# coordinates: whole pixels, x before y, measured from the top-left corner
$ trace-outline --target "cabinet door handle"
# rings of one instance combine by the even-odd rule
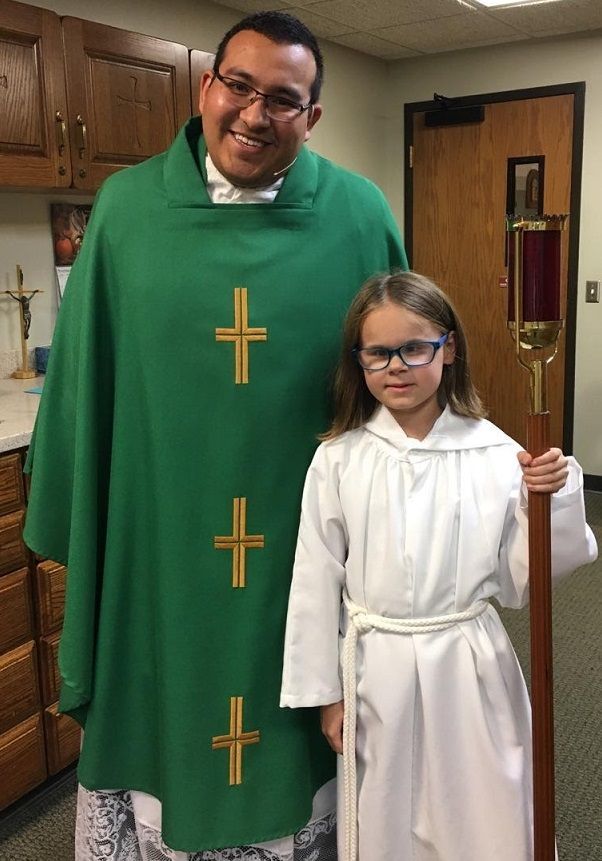
[[[76,120],[78,126],[81,134],[81,140],[79,150],[79,155],[80,159],[83,159],[85,155],[85,151],[87,147],[87,130],[85,121],[81,114],[78,114]]]
[[[60,157],[64,156],[66,133],[66,126],[62,111],[56,111],[55,118],[57,125],[57,135],[58,153]]]

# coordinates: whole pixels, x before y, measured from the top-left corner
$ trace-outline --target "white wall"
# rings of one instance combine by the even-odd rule
[[[586,81],[582,199],[580,226],[575,397],[574,450],[586,473],[602,476],[602,304],[585,304],[585,280],[602,280],[602,221],[600,201],[602,193],[602,38],[598,35],[527,44],[520,43],[425,57],[393,63],[389,66],[392,97],[389,102],[387,142],[387,177],[385,189],[399,222],[403,224],[403,107],[405,103],[431,100],[435,91],[452,97],[580,81]]]
[[[331,43],[323,43],[326,71],[326,82],[323,94],[324,113],[311,138],[310,145],[317,152],[369,177],[383,187],[386,182],[386,116],[378,107],[379,95],[384,91],[387,79],[387,67],[384,62]],[[27,287],[46,291],[32,301],[32,322],[29,347],[50,343],[56,314],[56,296],[49,217],[50,201],[87,202],[93,199],[53,194],[35,194],[0,191],[0,291],[16,287],[15,264],[21,263]],[[182,43],[188,47],[213,52],[226,30],[244,15],[204,0],[143,0],[133,3],[114,0],[41,0],[30,4],[50,9],[61,15],[70,15]],[[18,310],[16,303],[3,298],[0,302],[0,353],[19,349]]]
[[[90,203],[94,198],[81,196],[67,198],[51,194],[10,193],[0,191],[0,294],[7,289],[17,290],[16,264],[20,264],[23,270],[25,291],[42,290],[41,294],[34,297],[31,303],[32,320],[28,344],[29,348],[50,343],[57,310],[57,294],[53,272],[53,252],[49,220],[50,203],[63,200],[75,203]],[[15,300],[0,295],[0,377],[9,373],[15,366],[16,358],[20,362],[19,308]],[[9,360],[3,355],[9,351],[19,351]]]

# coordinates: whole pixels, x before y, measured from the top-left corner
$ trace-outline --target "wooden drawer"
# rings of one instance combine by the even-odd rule
[[[0,456],[0,514],[5,514],[16,510],[23,507],[24,503],[24,487],[23,483],[21,458],[19,454],[10,454]]]
[[[0,656],[0,732],[5,732],[36,712],[40,707],[36,662],[36,648],[34,642],[29,642]]]
[[[64,565],[51,561],[43,561],[36,566],[36,582],[40,620],[40,633],[47,634],[57,630],[62,626],[64,610],[67,570]]]
[[[48,769],[50,774],[54,774],[61,770],[78,758],[80,749],[81,728],[74,720],[66,715],[56,713],[59,705],[55,703],[44,710],[44,721],[47,749]]]
[[[0,517],[0,575],[26,567],[28,563],[28,552],[22,538],[22,530],[25,511],[21,510]]]
[[[0,577],[0,654],[28,640],[32,640],[33,635],[31,601],[27,569],[22,569],[13,573]]]
[[[47,776],[47,770],[44,743],[44,737],[41,713],[37,713],[0,736],[0,800],[0,809],[4,808],[45,780]]]
[[[40,638],[39,642],[40,646],[40,664],[42,697],[44,706],[48,706],[58,700],[60,688],[60,677],[58,665],[58,651],[60,639],[60,631],[54,634]]]

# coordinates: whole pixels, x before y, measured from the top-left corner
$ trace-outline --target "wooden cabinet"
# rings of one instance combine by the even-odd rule
[[[42,698],[44,706],[48,706],[58,701],[60,690],[60,675],[58,665],[58,651],[60,639],[60,632],[47,636],[40,637],[40,665]]]
[[[74,187],[93,192],[106,177],[122,167],[135,164],[168,148],[180,126],[191,116],[189,57],[186,46],[75,18],[59,18],[56,13],[8,0],[0,0],[0,185],[16,187]]]
[[[19,510],[0,517],[0,575],[17,569],[26,565],[28,561],[28,552],[22,538],[22,530],[24,518],[24,510]]]
[[[60,20],[54,12],[7,0],[0,0],[0,185],[25,186],[67,187],[71,182],[69,143],[67,137],[67,109]]]
[[[39,710],[40,704],[35,646],[35,642],[31,641],[21,646],[0,656],[0,734]]]
[[[0,462],[0,515],[13,511],[23,506],[24,502],[23,482],[21,476],[21,461],[19,455],[14,454],[12,455],[6,455]]]
[[[174,139],[179,128],[191,115],[188,50],[185,46],[67,16],[62,22],[65,51],[72,159],[74,169],[73,184],[82,189],[97,188],[106,177],[120,168],[137,163],[166,149]]]
[[[44,781],[48,775],[42,715],[37,713],[0,736],[0,786],[0,809],[4,808]]]
[[[61,564],[46,560],[36,565],[36,582],[37,600],[40,617],[40,629],[42,633],[48,634],[60,629],[63,621],[67,569]]]
[[[72,720],[66,716],[58,713],[56,703],[44,710],[44,724],[47,752],[48,770],[51,775],[55,774],[64,768],[66,763],[74,761],[79,755],[81,740],[81,733],[78,725]]]
[[[22,530],[26,501],[22,470],[24,451],[0,455],[0,602],[0,810],[75,760],[79,752],[80,728],[71,718],[58,714],[59,685],[58,652],[63,617],[67,569],[54,561],[35,559],[22,542]]]
[[[25,568],[6,575],[0,578],[0,654],[12,649],[22,642],[32,639],[33,635],[31,600],[28,578],[29,570]]]

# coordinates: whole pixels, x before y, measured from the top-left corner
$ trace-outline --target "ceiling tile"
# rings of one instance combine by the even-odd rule
[[[265,0],[233,0],[221,1],[220,5],[248,14],[260,11],[267,11],[282,10],[294,5],[293,0]],[[298,3],[295,5],[302,5],[302,3]]]
[[[317,14],[310,8],[299,8],[296,7],[285,10],[300,19],[316,36],[329,39],[353,32],[354,28],[344,23],[338,22]]]
[[[417,51],[428,52],[444,51],[497,43],[515,41],[528,38],[504,23],[477,12],[468,12],[438,20],[397,27],[372,30],[375,35]]]
[[[311,10],[331,19],[345,23],[358,30],[368,30],[406,24],[454,15],[462,8],[456,0],[377,0],[377,2],[366,2],[366,0],[320,0],[310,6]]]
[[[456,50],[483,45],[602,30],[602,0],[554,0],[527,6],[485,11],[466,10],[476,0],[220,0],[221,5],[240,12],[241,16],[257,11],[284,10],[297,15],[319,36],[369,54],[388,59],[425,53]]]
[[[316,0],[220,0],[219,5],[224,6],[248,14],[255,12],[264,11],[284,10],[290,12],[293,7],[305,7],[315,4]]]
[[[385,59],[392,60],[418,56],[417,52],[411,50],[387,41],[372,34],[360,32],[342,36],[337,38],[337,44],[345,45],[358,51]]]
[[[530,35],[546,35],[561,34],[602,28],[602,2],[598,0],[559,0],[553,2],[510,9],[491,10],[490,14],[500,21],[519,28]]]

